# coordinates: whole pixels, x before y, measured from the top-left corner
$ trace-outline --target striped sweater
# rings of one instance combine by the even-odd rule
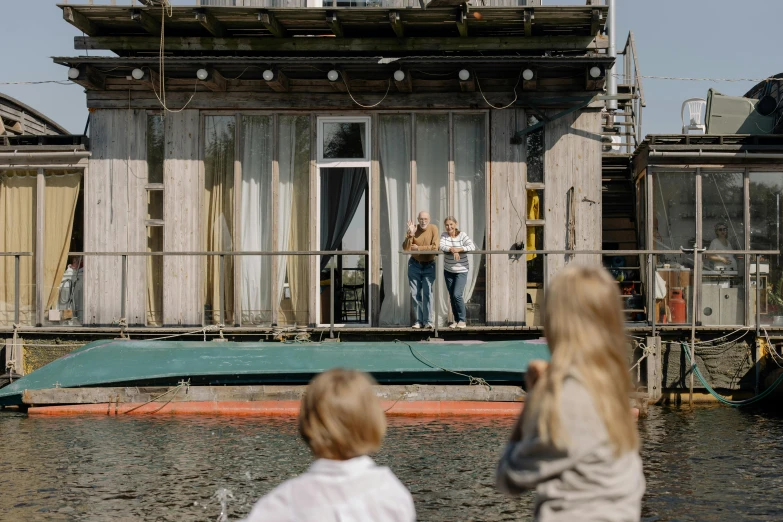
[[[459,273],[464,272],[468,272],[469,266],[469,255],[460,255],[459,260],[455,260],[454,254],[450,252],[450,248],[454,247],[461,248],[465,251],[471,251],[476,249],[475,245],[469,237],[464,232],[460,232],[455,238],[450,236],[445,231],[440,238],[439,249],[446,253],[444,256],[444,269],[450,272]]]

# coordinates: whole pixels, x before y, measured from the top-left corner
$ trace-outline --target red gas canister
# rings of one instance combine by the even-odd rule
[[[672,288],[670,296],[669,303],[671,314],[671,323],[686,323],[687,319],[686,308],[686,303],[683,297],[683,288]]]

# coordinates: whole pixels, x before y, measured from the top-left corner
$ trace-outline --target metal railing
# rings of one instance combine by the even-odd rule
[[[619,122],[615,120],[612,124],[625,129],[619,135],[623,141],[621,143],[627,153],[633,152],[643,138],[642,123],[642,111],[646,104],[638,56],[635,45],[634,32],[630,31],[623,50],[616,53],[623,56],[623,72],[617,75],[621,82],[630,92],[617,95],[621,99],[619,105],[626,110],[620,113],[623,119]]]

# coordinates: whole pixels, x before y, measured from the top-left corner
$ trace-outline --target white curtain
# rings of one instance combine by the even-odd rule
[[[289,250],[291,231],[291,225],[296,149],[296,120],[289,117],[281,117],[279,123],[279,174],[278,197],[278,251],[284,251]],[[278,266],[275,302],[279,303],[282,298],[286,275],[288,256],[281,256],[278,261]]]
[[[428,211],[432,222],[438,227],[439,233],[443,233],[443,221],[448,214],[448,184],[449,178],[448,171],[449,149],[449,116],[445,114],[416,114],[416,207],[413,212]],[[435,304],[439,307],[437,311],[439,324],[445,323],[449,309],[448,298],[442,271],[438,271],[437,276],[437,284],[439,288],[440,298]]]
[[[459,224],[459,229],[467,234],[473,241],[477,249],[482,249],[486,231],[485,190],[485,154],[486,150],[485,117],[480,114],[453,115],[455,175],[454,198],[454,214]],[[476,283],[482,256],[469,255],[469,269],[468,278],[464,293],[464,299],[466,303],[471,299]]]
[[[245,251],[269,251],[273,250],[272,207],[272,171],[273,149],[272,116],[242,116],[243,152],[242,157],[241,218],[241,248]],[[273,307],[272,256],[244,256],[240,258],[242,276],[241,283],[241,299],[242,323],[254,325],[263,324],[271,324]]]
[[[380,166],[382,179],[381,190],[381,214],[380,218],[381,236],[381,262],[384,298],[381,305],[379,321],[381,325],[410,325],[410,298],[407,280],[407,257],[399,254],[405,233],[406,223],[413,216],[410,209],[411,119],[409,115],[381,115],[379,121]]]

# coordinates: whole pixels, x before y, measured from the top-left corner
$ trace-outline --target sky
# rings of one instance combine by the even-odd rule
[[[617,38],[618,50],[624,46],[629,30],[634,31],[642,76],[709,78],[763,78],[783,72],[779,41],[780,22],[783,18],[783,0],[617,0]],[[64,21],[56,0],[0,0],[0,10],[5,46],[0,56],[0,91],[16,98],[42,112],[76,135],[83,132],[87,117],[83,87],[71,84],[9,85],[3,83],[66,79],[66,68],[51,63],[51,56],[77,56],[81,53],[73,50],[73,37],[82,34]],[[741,96],[757,82],[679,81],[645,78],[643,85],[646,104],[643,115],[643,134],[679,133],[681,104],[685,99],[695,97],[705,98],[710,86],[724,94]],[[544,5],[584,5],[584,0],[543,0]],[[196,0],[174,0],[174,5],[194,5]],[[69,0],[72,4],[87,3],[87,0]],[[116,0],[118,4],[129,4],[132,0]],[[95,0],[96,3],[110,4],[110,0]]]

